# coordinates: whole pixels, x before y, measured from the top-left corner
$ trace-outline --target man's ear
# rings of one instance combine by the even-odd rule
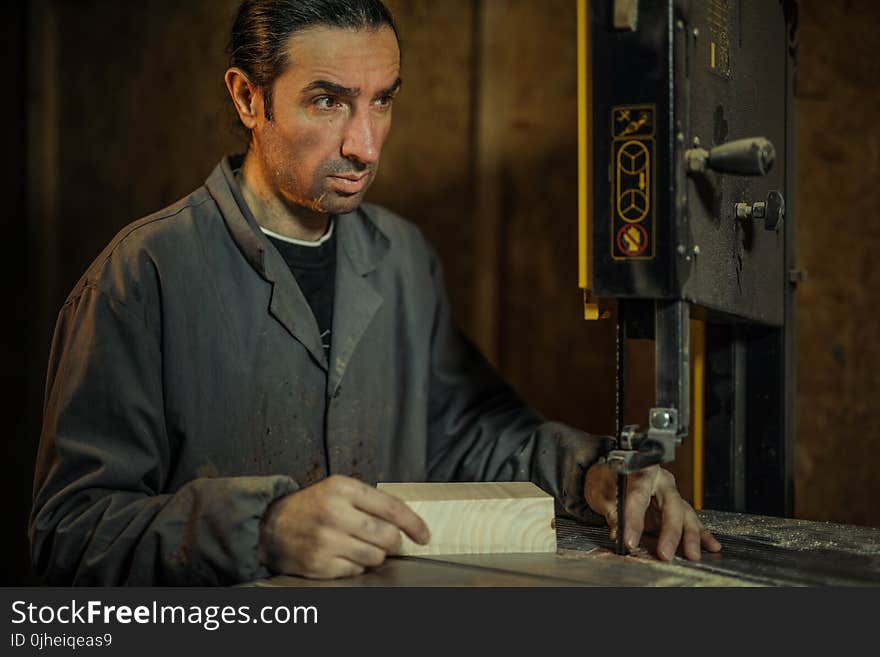
[[[263,96],[261,92],[248,78],[244,71],[236,67],[227,69],[225,76],[225,82],[241,121],[247,129],[254,130],[258,117],[263,114]]]

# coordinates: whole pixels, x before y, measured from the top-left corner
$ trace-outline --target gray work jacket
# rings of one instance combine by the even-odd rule
[[[571,513],[593,519],[583,500],[583,472],[604,447],[604,440],[543,419],[523,404],[452,323],[439,260],[418,229],[385,209],[368,205],[336,219],[338,254],[330,362],[326,361],[314,315],[281,255],[264,236],[241,197],[230,159],[223,159],[201,188],[175,204],[124,228],[86,271],[60,310],[49,361],[30,528],[33,566],[50,584],[230,584],[267,576],[256,551],[260,518],[271,501],[332,474],[346,474],[372,484],[380,481],[531,480],[552,494]]]

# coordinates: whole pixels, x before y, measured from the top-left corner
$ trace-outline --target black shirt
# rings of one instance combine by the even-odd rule
[[[332,219],[326,236],[314,244],[289,240],[263,229],[263,231],[278,250],[289,267],[312,310],[318,325],[325,355],[329,363],[330,352],[335,280],[336,262],[336,238]]]

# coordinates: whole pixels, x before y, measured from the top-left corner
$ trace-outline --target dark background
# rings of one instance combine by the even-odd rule
[[[443,256],[456,317],[524,397],[544,414],[594,432],[611,433],[614,426],[614,327],[610,322],[584,323],[577,284],[576,35],[575,0],[388,0],[404,38],[404,89],[395,108],[395,122],[370,199],[388,206],[419,224]],[[66,295],[93,258],[123,225],[179,199],[200,185],[223,154],[242,150],[243,142],[223,82],[227,33],[238,0],[65,0],[7,3],[3,41],[6,210],[2,215],[5,241],[4,396],[6,427],[3,521],[5,543],[2,584],[30,583],[26,533],[46,362],[55,317]],[[801,0],[798,88],[798,262],[810,275],[798,294],[796,516],[803,518],[880,526],[880,474],[875,464],[880,429],[880,345],[875,297],[880,285],[880,220],[880,59],[873,48],[880,28],[880,4],[867,0]]]

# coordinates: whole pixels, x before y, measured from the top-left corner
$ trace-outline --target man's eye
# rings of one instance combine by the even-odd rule
[[[389,95],[381,97],[376,100],[376,104],[379,108],[383,109],[388,108],[392,105],[394,100],[394,96]]]
[[[336,108],[339,104],[336,99],[330,96],[322,96],[315,99],[314,103],[319,109],[328,110]]]

